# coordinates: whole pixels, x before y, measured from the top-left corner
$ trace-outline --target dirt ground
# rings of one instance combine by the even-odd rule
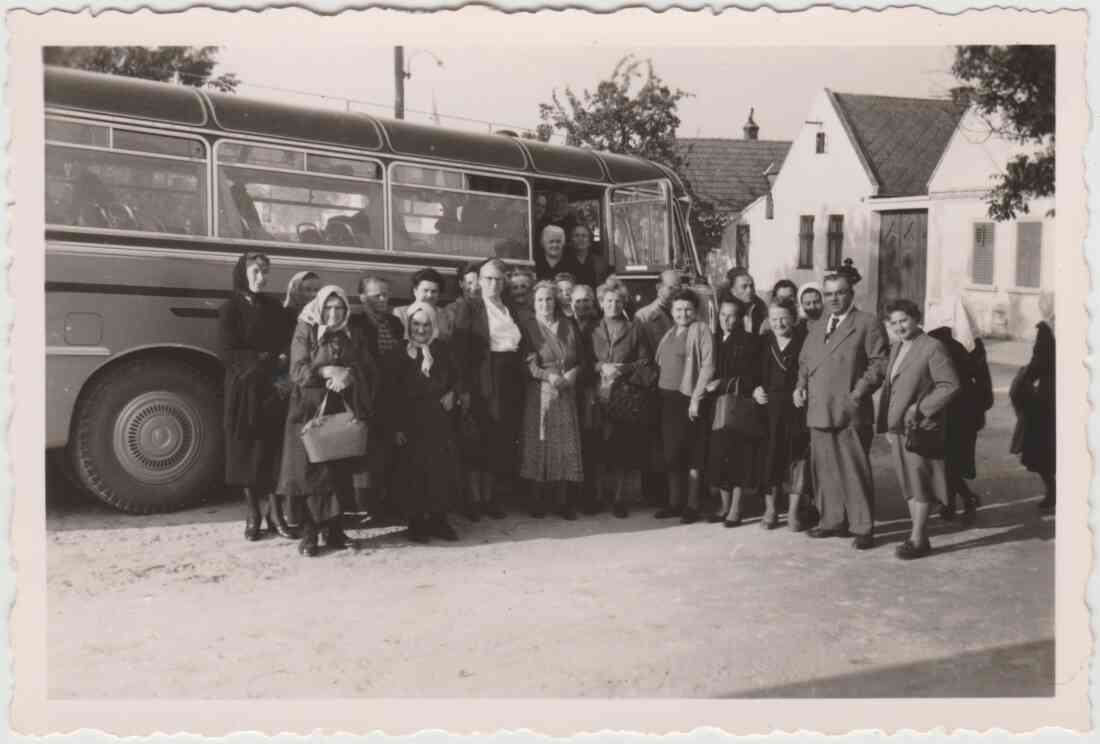
[[[896,560],[893,547],[907,536],[908,522],[882,440],[874,449],[878,548],[856,552],[847,540],[810,540],[802,534],[758,529],[756,499],[745,526],[732,530],[702,523],[687,526],[653,519],[651,509],[636,508],[625,521],[606,514],[571,522],[512,513],[506,520],[470,524],[455,516],[462,540],[451,544],[412,545],[400,528],[353,532],[355,547],[309,560],[297,555],[294,543],[274,537],[246,544],[241,504],[223,499],[170,516],[130,517],[78,499],[55,482],[48,497],[48,681],[50,698],[581,697],[769,697],[1020,696],[1051,695],[1054,683],[1054,521],[1034,509],[1042,484],[1007,452],[1013,418],[1004,393],[1011,369],[996,367],[997,405],[979,443],[979,479],[973,484],[984,500],[975,527],[933,521],[934,556],[909,563]]]

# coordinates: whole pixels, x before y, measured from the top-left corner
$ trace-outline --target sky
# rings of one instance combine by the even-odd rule
[[[599,45],[564,47],[406,47],[405,58],[413,76],[406,81],[407,119],[428,121],[434,107],[443,125],[482,130],[506,128],[532,129],[539,123],[538,104],[549,101],[555,88],[592,89],[611,72],[617,61],[627,54],[650,60],[666,84],[694,94],[680,103],[680,137],[739,137],[751,106],[762,139],[793,140],[815,95],[826,86],[838,92],[944,98],[955,82],[949,71],[953,56],[952,47],[610,47]],[[242,81],[238,94],[330,107],[350,108],[388,117],[393,117],[394,79],[393,46],[363,46],[327,48],[310,65],[302,49],[288,55],[285,50],[237,46],[222,46],[217,72],[235,72]],[[478,121],[466,122],[451,117],[466,117]]]

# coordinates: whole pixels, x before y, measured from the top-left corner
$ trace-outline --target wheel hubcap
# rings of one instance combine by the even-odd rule
[[[193,464],[198,455],[204,435],[201,417],[193,405],[177,394],[166,391],[153,391],[138,396],[128,403],[119,414],[114,429],[114,451],[122,467],[137,480],[151,484],[162,484],[175,480]]]

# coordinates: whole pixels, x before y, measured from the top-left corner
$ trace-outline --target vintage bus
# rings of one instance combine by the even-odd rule
[[[644,297],[660,270],[674,265],[698,277],[701,267],[686,224],[690,202],[674,172],[644,159],[520,139],[502,134],[472,133],[349,112],[304,108],[176,85],[48,67],[45,74],[46,445],[74,482],[108,504],[134,514],[182,508],[218,488],[222,478],[221,369],[216,349],[217,307],[229,296],[231,267],[244,250],[261,250],[272,258],[269,290],[280,295],[292,273],[308,269],[354,293],[359,276],[369,273],[387,277],[396,295],[408,294],[408,277],[419,267],[435,267],[448,278],[447,292],[453,297],[458,266],[495,255],[512,264],[532,264],[536,211],[544,201],[565,201],[589,225],[616,272]]]

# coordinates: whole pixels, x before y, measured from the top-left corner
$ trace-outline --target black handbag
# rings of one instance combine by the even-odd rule
[[[944,427],[937,422],[935,426],[931,428],[922,427],[918,421],[906,426],[904,444],[906,450],[925,458],[934,459],[944,459],[946,444]],[[925,396],[922,394],[915,405],[919,415],[919,405]]]
[[[759,438],[764,435],[763,426],[758,407],[753,399],[740,397],[740,377],[734,379],[734,392],[729,392],[729,384],[726,392],[718,397],[715,406],[714,418],[712,424],[712,430],[726,430],[747,438]]]
[[[904,445],[906,450],[925,458],[932,459],[943,459],[945,454],[945,438],[943,428],[939,426],[932,428],[923,428],[918,424],[913,424],[906,428]]]

